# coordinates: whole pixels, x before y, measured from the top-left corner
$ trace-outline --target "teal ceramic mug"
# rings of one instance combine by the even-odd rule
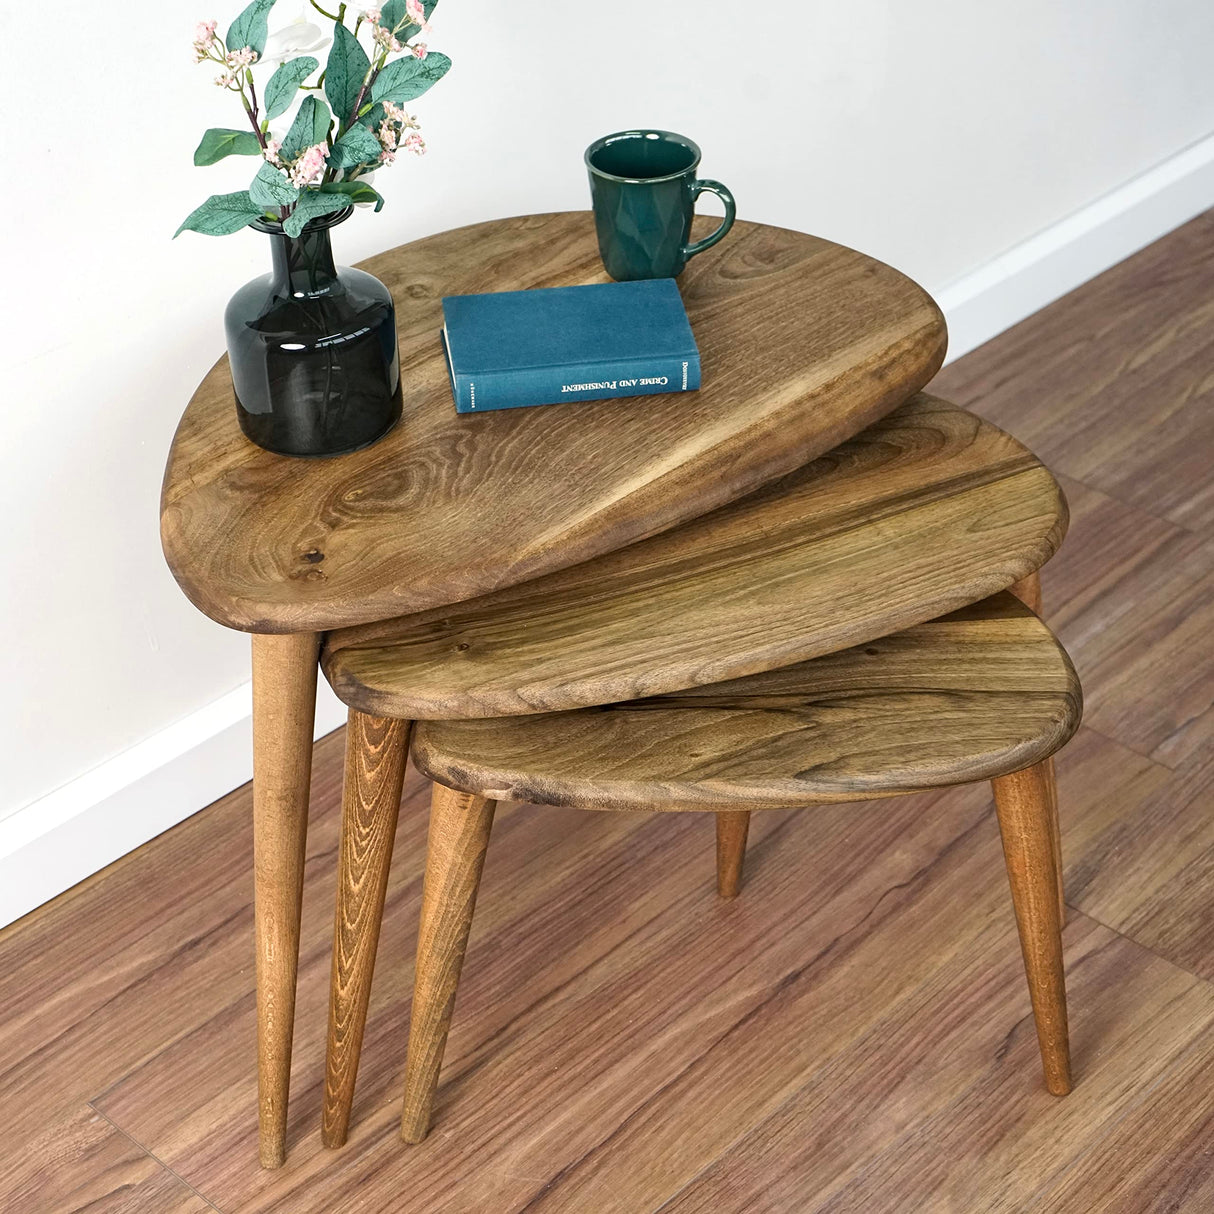
[[[695,177],[702,156],[698,145],[684,136],[661,130],[631,130],[604,136],[590,145],[585,154],[601,258],[610,276],[617,281],[677,277],[691,257],[717,243],[729,230],[735,218],[735,202],[729,190],[719,182]],[[688,244],[695,201],[702,192],[716,193],[725,205],[725,217],[717,230],[702,240]]]

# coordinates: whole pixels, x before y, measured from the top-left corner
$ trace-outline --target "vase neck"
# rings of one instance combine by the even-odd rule
[[[295,297],[329,293],[337,282],[337,273],[332,254],[329,226],[304,230],[299,237],[293,238],[281,232],[270,233],[273,287],[278,294]]]

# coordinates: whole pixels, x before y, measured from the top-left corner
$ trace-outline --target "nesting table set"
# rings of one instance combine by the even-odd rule
[[[1048,1089],[1062,1095],[1070,1086],[1061,946],[1061,868],[1051,756],[1078,727],[1081,692],[1068,658],[1042,622],[1036,571],[1058,548],[1067,508],[1054,479],[1022,445],[978,417],[921,391],[942,364],[946,337],[940,311],[920,288],[881,262],[805,234],[739,221],[728,241],[695,259],[678,282],[701,351],[704,387],[695,393],[457,416],[438,339],[443,295],[604,281],[589,213],[563,213],[484,223],[408,244],[365,263],[397,300],[404,419],[377,445],[333,459],[302,461],[259,450],[239,433],[225,360],[208,374],[185,412],[173,444],[161,499],[164,552],[186,595],[215,621],[253,634],[255,876],[261,1162],[283,1163],[317,662],[349,709],[323,1131],[328,1146],[346,1139],[407,752],[435,783],[406,1073],[403,1137],[425,1137],[496,800],[512,799],[604,810],[696,810],[716,813],[718,891],[738,893],[749,813],[992,780]]]

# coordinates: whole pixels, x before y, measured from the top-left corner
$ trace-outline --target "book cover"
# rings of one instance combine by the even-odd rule
[[[699,389],[700,358],[677,286],[673,278],[446,297],[443,301],[444,321],[443,339],[456,407],[460,413]]]

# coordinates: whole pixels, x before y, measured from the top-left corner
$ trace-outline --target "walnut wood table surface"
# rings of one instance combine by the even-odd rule
[[[290,459],[256,448],[238,431],[226,359],[218,362],[193,395],[173,440],[162,493],[162,541],[169,567],[191,601],[220,624],[253,633],[254,812],[262,1160],[271,1167],[283,1162],[317,660],[322,632],[459,602],[600,556],[714,510],[811,461],[887,414],[926,384],[942,362],[947,337],[939,310],[923,290],[894,270],[864,255],[801,233],[740,221],[726,241],[693,261],[679,282],[702,356],[704,386],[699,392],[462,416],[453,410],[439,338],[443,295],[605,281],[589,212],[505,219],[447,232],[397,248],[362,264],[390,287],[396,302],[405,414],[395,431],[367,450],[325,460]]]
[[[493,719],[420,721],[413,735],[413,755],[423,773],[448,787],[494,799],[609,810],[750,811],[885,797],[992,778],[1037,764],[1061,748],[1079,725],[1083,694],[1068,655],[1035,613],[1006,591],[937,619],[801,663],[666,695],[574,711]],[[923,721],[933,723],[925,739]]]
[[[350,707],[375,716],[423,720],[508,716],[579,708],[661,694],[785,666],[898,631],[979,600],[1026,577],[1053,555],[1067,527],[1066,503],[1051,473],[1019,442],[973,413],[921,393],[891,414],[806,466],[729,505],[624,549],[489,595],[399,618],[331,632],[322,649],[322,665],[337,694]]]

